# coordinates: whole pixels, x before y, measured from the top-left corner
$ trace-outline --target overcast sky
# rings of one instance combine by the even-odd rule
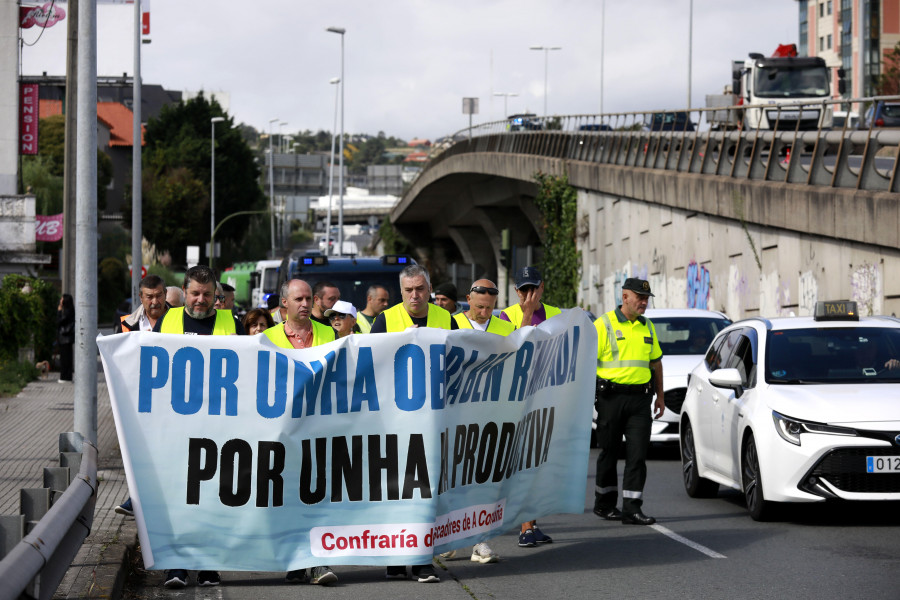
[[[340,74],[340,35],[324,31],[330,26],[345,27],[345,132],[434,139],[466,127],[469,119],[462,113],[462,97],[480,97],[480,113],[473,118],[475,123],[502,118],[504,100],[491,92],[518,93],[507,100],[509,113],[529,111],[542,114],[544,99],[544,52],[529,50],[530,45],[562,46],[549,54],[549,114],[594,114],[601,109],[601,64],[606,70],[603,87],[603,112],[684,108],[688,99],[689,0],[607,0],[604,45],[601,0],[271,0],[151,0],[151,43],[142,46],[142,80],[174,90],[222,91],[230,94],[230,116],[263,130],[274,117],[288,123],[281,131],[333,129],[335,89],[328,81]],[[779,43],[798,43],[798,4],[796,0],[693,0],[692,105],[702,106],[705,94],[718,94],[730,80],[730,61],[756,51],[769,56]],[[98,75],[117,75],[133,72],[133,9],[129,6],[98,6]],[[47,30],[35,45],[23,49],[24,74],[64,74],[65,21]],[[35,42],[41,29],[22,29],[26,44]]]

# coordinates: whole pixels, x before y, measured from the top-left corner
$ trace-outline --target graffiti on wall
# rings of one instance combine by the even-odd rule
[[[859,313],[864,316],[869,315],[882,314],[882,297],[880,271],[876,265],[864,262],[855,268],[851,274],[850,286],[851,290],[850,299],[857,302]]]
[[[799,304],[797,313],[801,316],[810,316],[814,315],[814,311],[818,296],[818,283],[814,274],[810,271],[801,272],[798,282]]]
[[[688,265],[687,270],[687,307],[692,308],[707,309],[709,306],[710,284],[710,274],[708,269],[704,266],[699,264],[692,260]]]

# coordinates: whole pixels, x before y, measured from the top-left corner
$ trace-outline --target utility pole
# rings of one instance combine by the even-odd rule
[[[75,176],[77,100],[78,34],[78,0],[69,0],[67,19],[67,45],[66,68],[64,144],[63,211],[64,216],[62,249],[60,259],[60,274],[62,293],[75,294],[75,262],[76,180]]]

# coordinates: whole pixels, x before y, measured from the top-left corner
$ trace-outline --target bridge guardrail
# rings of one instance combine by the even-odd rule
[[[70,432],[59,435],[60,467],[44,468],[44,488],[21,490],[21,515],[0,516],[0,536],[6,544],[0,545],[0,551],[9,550],[0,561],[0,600],[13,600],[22,596],[50,600],[92,527],[97,486],[97,448],[79,434]],[[70,473],[74,466],[79,469],[76,476],[71,477]]]
[[[452,136],[450,144],[437,147],[429,161],[429,166],[457,154],[472,152],[492,152],[537,155],[563,159],[747,179],[877,191],[899,192],[897,149],[900,144],[900,128],[850,129],[846,118],[841,129],[830,129],[831,119],[819,119],[817,129],[801,130],[801,118],[782,118],[782,114],[816,110],[851,103],[868,103],[880,100],[900,100],[900,96],[881,96],[848,100],[824,100],[818,102],[689,109],[681,111],[653,111],[537,117],[527,116],[514,123],[508,119],[485,123],[461,130]],[[722,113],[733,113],[731,120],[738,123],[741,110],[763,106],[776,114],[774,131],[714,126],[722,121]],[[652,125],[655,119],[671,125]]]

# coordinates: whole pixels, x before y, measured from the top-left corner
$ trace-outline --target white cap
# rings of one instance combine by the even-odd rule
[[[348,314],[355,318],[357,315],[357,309],[350,303],[346,301],[338,300],[332,308],[328,309],[324,312],[324,317],[329,317],[335,313]]]

